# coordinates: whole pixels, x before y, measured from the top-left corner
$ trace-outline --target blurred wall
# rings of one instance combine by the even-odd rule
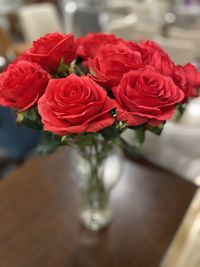
[[[28,4],[33,3],[37,3],[48,2],[56,4],[58,3],[58,0],[24,0],[24,2]]]

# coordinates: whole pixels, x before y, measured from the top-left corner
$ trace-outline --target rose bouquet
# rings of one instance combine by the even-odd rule
[[[61,145],[70,145],[76,147],[89,164],[88,179],[90,196],[88,201],[95,212],[101,209],[105,210],[105,205],[107,198],[107,193],[94,193],[99,187],[101,192],[105,191],[100,175],[100,167],[114,144],[124,146],[135,151],[135,147],[130,147],[122,137],[122,133],[128,128],[133,130],[140,143],[144,142],[145,132],[150,131],[160,135],[166,121],[172,118],[175,113],[181,113],[190,99],[198,95],[198,86],[200,86],[200,75],[194,66],[189,63],[184,66],[176,65],[160,47],[152,41],[143,41],[138,44],[132,41],[126,41],[113,35],[98,33],[75,39],[72,34],[51,33],[33,42],[33,46],[9,65],[0,76],[0,105],[12,108],[16,114],[16,121],[44,132],[40,143],[39,150],[45,152],[51,152]],[[102,225],[106,223],[101,221]]]

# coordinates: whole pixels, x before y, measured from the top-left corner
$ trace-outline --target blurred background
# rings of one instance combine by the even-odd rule
[[[47,33],[57,31],[65,33],[68,32],[73,32],[76,37],[84,35],[88,32],[99,32],[114,33],[120,37],[138,42],[145,39],[151,39],[157,41],[177,64],[184,64],[188,62],[193,62],[199,69],[200,61],[200,0],[79,0],[53,0],[49,1],[29,0],[0,0],[0,71],[2,71],[8,63],[13,61],[17,56],[30,47],[33,40]],[[200,184],[200,145],[200,120],[200,101],[197,97],[188,107],[184,115],[180,121],[168,123],[161,137],[154,136],[149,133],[146,141],[142,149],[144,154],[148,159],[161,166],[168,169],[197,184]],[[28,157],[32,152],[37,143],[39,137],[38,133],[20,126],[16,126],[15,120],[11,111],[4,108],[0,108],[0,177],[5,176]],[[127,132],[126,137],[132,142],[134,138]]]

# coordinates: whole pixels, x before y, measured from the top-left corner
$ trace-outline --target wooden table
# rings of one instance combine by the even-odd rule
[[[0,267],[7,267],[157,267],[164,255],[196,191],[196,187],[183,179],[147,164],[143,165],[126,160],[124,174],[120,181],[113,191],[111,201],[114,214],[113,222],[110,227],[99,232],[91,232],[81,227],[78,217],[79,193],[73,171],[70,167],[70,153],[64,148],[50,156],[34,158],[18,169],[12,176],[0,181]]]

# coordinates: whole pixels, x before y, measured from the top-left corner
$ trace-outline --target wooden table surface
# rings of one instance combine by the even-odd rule
[[[179,226],[196,190],[195,186],[174,175],[168,173],[160,169],[147,164],[143,165],[126,160],[123,176],[112,192],[111,201],[114,214],[113,222],[110,227],[99,232],[91,232],[85,229],[80,225],[78,217],[79,199],[79,191],[73,171],[70,165],[70,154],[65,147],[52,155],[45,157],[37,157],[30,160],[16,171],[12,176],[0,181],[0,267],[157,267],[163,257]]]

